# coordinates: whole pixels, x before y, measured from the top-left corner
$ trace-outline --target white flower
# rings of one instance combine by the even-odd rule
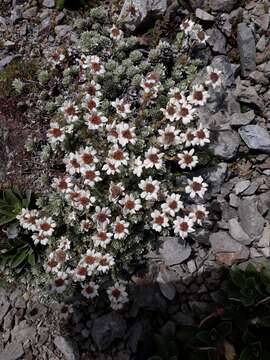
[[[25,208],[22,208],[21,212],[16,217],[19,221],[21,226],[25,229],[33,231],[36,231],[37,229],[37,223],[39,215],[38,211],[36,210],[29,210]]]
[[[164,108],[161,108],[160,111],[162,112],[166,119],[171,120],[169,121],[173,122],[179,119],[179,115],[178,112],[179,108],[179,104],[173,103],[174,102],[169,102],[164,110]]]
[[[109,219],[111,215],[111,210],[107,207],[105,207],[101,208],[100,206],[96,206],[95,208],[95,212],[93,216],[93,219],[99,226],[106,227],[109,223],[110,222]]]
[[[179,136],[180,130],[178,130],[173,126],[167,125],[165,129],[163,130],[158,130],[160,136],[158,139],[161,145],[166,149],[171,146],[174,146],[180,144],[181,141]]]
[[[84,120],[89,130],[96,130],[103,126],[108,120],[106,117],[101,114],[103,113],[93,111],[91,114],[87,114],[84,116]]]
[[[66,166],[66,170],[70,175],[74,175],[75,173],[79,173],[80,171],[80,164],[78,160],[78,155],[74,153],[71,153],[65,157],[63,161],[64,162]]]
[[[54,253],[50,253],[48,259],[48,260],[44,266],[46,272],[49,273],[51,272],[52,273],[58,272],[61,266],[61,264],[60,262],[56,260],[55,255]]]
[[[128,124],[123,122],[117,125],[117,132],[119,135],[118,140],[121,146],[126,146],[128,143],[135,144],[136,140],[136,136],[134,131],[135,129],[135,127],[130,128]]]
[[[98,271],[103,273],[107,273],[112,266],[113,268],[113,266],[115,262],[113,256],[109,254],[104,254],[106,255],[101,255],[98,260],[97,272]]]
[[[73,273],[72,271],[74,281],[84,281],[86,278],[88,274],[88,271],[86,267],[82,266],[79,266],[73,270]]]
[[[95,165],[93,164],[98,163],[99,159],[96,157],[96,153],[97,153],[95,149],[87,146],[88,147],[82,148],[80,148],[80,150],[78,154],[78,161],[82,167],[83,166],[85,168],[90,168],[90,169]]]
[[[203,183],[203,179],[200,175],[199,177],[193,177],[193,179],[192,180],[188,179],[188,184],[185,189],[186,194],[190,194],[190,197],[193,198],[197,195],[199,195],[199,197],[203,198],[206,191],[207,191],[208,183],[207,185],[204,181]]]
[[[122,98],[121,100],[117,98],[114,102],[111,103],[114,108],[116,109],[116,113],[118,114],[125,119],[126,117],[127,119],[127,115],[131,113],[131,108],[130,110],[131,104],[127,103],[126,104]]]
[[[101,97],[102,94],[100,90],[101,89],[101,85],[97,83],[93,80],[90,81],[92,82],[83,85],[83,89],[87,92],[86,93],[92,97],[96,98]]]
[[[98,294],[99,285],[93,282],[89,282],[89,283],[82,285],[82,289],[83,288],[81,292],[83,296],[84,296],[88,299],[92,299],[99,295]]]
[[[104,66],[102,65],[99,57],[97,56],[87,56],[85,62],[85,63],[83,66],[83,68],[90,68],[90,72],[93,74],[100,75],[104,74],[105,72]]]
[[[168,219],[166,215],[157,210],[155,210],[155,211],[151,213],[151,218],[152,216],[153,220],[152,226],[155,231],[160,232],[161,232],[162,228],[163,227],[167,227],[168,225]]]
[[[50,62],[51,60],[51,63],[55,66],[60,64],[65,58],[65,56],[62,50],[60,49],[59,49],[55,51],[51,54]]]
[[[44,217],[37,220],[37,230],[38,230],[40,235],[47,236],[51,236],[53,233],[56,226],[56,222],[50,217]]]
[[[46,236],[38,234],[34,234],[33,233],[32,238],[34,242],[34,245],[40,244],[43,245],[47,245],[49,240],[48,239]]]
[[[151,176],[146,180],[141,180],[139,184],[139,188],[143,190],[142,194],[141,192],[141,197],[145,199],[146,200],[157,200],[159,188],[160,188],[160,184],[157,180],[153,180]]]
[[[194,168],[198,163],[198,158],[195,154],[194,156],[194,149],[189,150],[191,151],[183,151],[183,153],[182,154],[178,154],[179,161],[178,163],[182,169],[186,169],[187,167],[190,169]]]
[[[155,167],[157,169],[161,169],[163,163],[162,160],[163,155],[161,152],[160,154],[158,148],[150,147],[148,151],[145,154],[144,167],[147,168],[151,168]]]
[[[68,283],[67,278],[67,274],[63,272],[58,272],[56,277],[51,285],[52,290],[57,292],[58,293],[63,293],[66,288]]]
[[[102,248],[106,248],[107,244],[108,244],[112,241],[111,240],[113,234],[103,229],[97,229],[97,233],[92,236],[93,242],[94,242],[94,246],[101,246]]]
[[[59,246],[59,248],[65,251],[70,249],[70,244],[71,244],[70,240],[66,237],[65,236],[61,236]]]
[[[220,71],[216,69],[211,67],[212,66],[207,66],[206,71],[207,69],[208,76],[208,80],[206,81],[205,82],[206,85],[212,85],[213,88],[219,87],[221,84],[221,71]]]
[[[184,34],[187,34],[192,31],[193,27],[195,23],[191,20],[187,19],[185,20],[184,20],[180,26],[180,29],[186,33]]]
[[[193,232],[195,231],[193,227],[194,223],[192,219],[187,216],[186,216],[183,218],[182,218],[178,216],[173,222],[174,224],[174,230],[175,234],[179,234],[182,239],[185,239],[188,235],[188,234]]]
[[[114,238],[117,239],[121,239],[126,237],[129,233],[128,226],[129,228],[129,223],[124,221],[125,220],[120,220],[120,217],[117,217],[115,223],[114,221],[113,228]]]
[[[55,144],[63,142],[65,139],[65,128],[61,127],[60,126],[57,122],[51,122],[50,124],[50,128],[47,133],[47,136],[50,142],[50,143]]]
[[[182,209],[183,209],[183,202],[179,199],[182,197],[178,194],[173,193],[169,195],[168,195],[165,203],[161,205],[162,210],[164,213],[168,213],[170,216],[174,217],[179,210]]]
[[[75,207],[79,210],[81,211],[85,209],[89,209],[93,204],[96,200],[94,196],[91,196],[90,192],[87,190],[81,190],[79,196],[76,200]]]
[[[96,269],[98,265],[99,258],[101,254],[97,252],[94,250],[88,249],[86,253],[86,254],[83,255],[80,261],[80,265],[85,266],[86,266],[88,271],[88,275],[91,276],[92,274]]]
[[[74,186],[73,179],[70,177],[64,177],[60,178],[54,178],[53,180],[52,187],[57,189],[63,193],[65,193]]]
[[[168,95],[170,98],[170,102],[181,103],[186,103],[186,98],[184,94],[179,88],[175,87],[174,87],[170,89]]]
[[[199,106],[202,106],[206,104],[207,100],[210,96],[206,90],[204,89],[203,85],[195,85],[194,87],[193,85],[192,93],[188,96],[187,100],[192,104]]]
[[[60,110],[65,116],[67,123],[73,123],[77,121],[78,121],[78,115],[77,117],[78,111],[78,106],[77,106],[71,101],[65,101],[60,109]]]
[[[142,79],[140,85],[144,91],[147,95],[154,95],[155,98],[157,94],[160,86],[159,77],[155,72],[151,72],[146,76],[147,77]]]
[[[131,166],[132,171],[137,177],[141,177],[143,170],[144,165],[142,161],[140,156],[134,159],[132,159]]]
[[[120,196],[124,194],[125,189],[121,182],[117,183],[111,182],[109,189],[109,200],[114,202],[117,201]]]
[[[100,100],[96,97],[90,96],[92,95],[87,94],[84,98],[82,105],[85,108],[90,112],[96,111],[100,104]]]
[[[202,125],[200,125],[198,129],[195,130],[194,135],[195,136],[194,140],[196,145],[203,146],[207,143],[210,143],[210,138],[209,140],[210,134],[210,133],[208,129],[202,127]]]
[[[118,140],[119,137],[118,128],[120,126],[116,126],[115,122],[111,123],[113,124],[108,124],[106,125],[107,135],[107,139],[108,141],[113,143],[116,144]]]
[[[132,195],[125,195],[125,197],[121,200],[119,202],[123,207],[124,214],[134,214],[142,208],[141,201],[140,199],[135,199],[134,195],[130,194]]]
[[[88,231],[92,228],[92,224],[90,220],[86,219],[87,220],[82,220],[80,224],[81,231],[86,232],[90,232]]]
[[[190,104],[186,103],[182,103],[179,108],[178,111],[178,115],[179,119],[181,119],[183,124],[185,125],[189,123],[193,120],[193,115],[196,111],[196,109],[192,108],[192,106]]]
[[[199,43],[204,44],[207,42],[205,41],[209,39],[209,38],[208,34],[207,36],[206,33],[201,29],[197,29],[199,30],[194,31],[196,38]]]
[[[127,163],[129,159],[129,154],[116,145],[109,150],[108,156],[112,161],[115,166],[118,167],[121,165],[127,165]]]
[[[181,133],[180,138],[181,136],[181,142],[185,144],[186,147],[195,146],[197,143],[197,141],[194,134],[194,129],[192,129],[188,128],[185,133]]]
[[[189,215],[192,219],[200,225],[202,225],[203,222],[207,217],[209,213],[206,209],[204,205],[197,205]]]
[[[102,179],[100,176],[100,172],[98,171],[94,168],[91,169],[87,168],[83,168],[82,167],[81,172],[84,178],[84,184],[89,186],[91,187],[95,186],[95,183],[103,180]]]
[[[114,175],[116,173],[120,173],[120,171],[119,167],[115,165],[114,161],[111,159],[106,158],[106,163],[105,163],[102,168],[103,171],[106,171],[106,174],[109,175]]]
[[[119,29],[118,29],[114,24],[110,30],[110,36],[113,40],[117,40],[117,41],[121,39],[123,36],[123,31]]]
[[[123,305],[129,301],[128,299],[128,295],[125,288],[124,284],[118,282],[113,285],[107,289],[107,293],[113,310],[119,310],[123,308]]]

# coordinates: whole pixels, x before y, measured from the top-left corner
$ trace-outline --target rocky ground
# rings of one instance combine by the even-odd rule
[[[195,305],[203,309],[210,302],[219,302],[222,266],[229,267],[236,263],[265,260],[270,257],[270,121],[270,26],[270,5],[268,0],[239,1],[235,0],[189,0],[187,9],[180,10],[186,15],[191,11],[196,21],[202,24],[209,38],[207,48],[202,49],[199,55],[205,66],[209,64],[221,71],[225,84],[223,88],[211,94],[211,100],[200,114],[201,121],[211,129],[212,139],[211,148],[214,166],[205,168],[205,176],[210,186],[207,199],[210,211],[208,225],[195,235],[191,244],[182,244],[175,238],[161,238],[159,250],[150,254],[151,271],[144,279],[134,278],[131,288],[131,304],[127,313],[102,313],[95,311],[80,299],[69,299],[67,305],[52,303],[48,305],[41,304],[32,289],[20,288],[10,290],[2,289],[0,297],[0,360],[31,359],[145,359],[148,350],[147,335],[160,328],[165,332],[174,332],[177,324],[187,324],[191,323],[190,308]],[[54,0],[45,0],[41,2],[20,0],[4,1],[0,6],[0,73],[16,58],[32,60],[38,65],[44,53],[62,44],[76,41],[79,31],[79,24],[84,15],[78,12],[56,10]],[[0,117],[1,121],[0,140],[3,149],[0,165],[0,180],[3,185],[16,173],[29,178],[30,183],[35,182],[40,174],[38,163],[30,173],[31,164],[36,162],[24,151],[24,144],[31,130],[35,132],[41,140],[48,121],[33,106],[34,94],[32,99],[16,98],[11,101],[7,94],[0,93]],[[132,24],[128,24],[129,29],[141,32],[151,14],[164,13],[167,19],[176,11],[178,2],[148,1],[133,0],[142,6],[142,13]],[[201,82],[203,71],[194,79],[194,83]],[[120,15],[124,16],[125,4]]]

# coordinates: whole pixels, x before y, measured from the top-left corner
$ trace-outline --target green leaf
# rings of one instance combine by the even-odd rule
[[[231,278],[233,282],[237,287],[241,288],[245,287],[246,281],[246,279],[243,271],[237,268],[231,271]]]
[[[202,342],[205,343],[209,343],[211,340],[210,335],[208,331],[204,330],[205,331],[202,331],[196,334],[196,338]]]
[[[218,333],[224,338],[226,338],[232,331],[232,323],[227,321],[225,322],[223,322],[218,325],[217,328]]]
[[[18,252],[16,256],[15,255],[13,262],[12,260],[12,264],[11,264],[13,268],[15,268],[22,264],[26,259],[28,254],[28,251],[26,250],[22,250],[24,251],[19,252],[21,250],[18,250]]]
[[[12,221],[16,219],[16,214],[10,214],[8,215],[4,215],[0,216],[0,225],[4,225],[11,222]]]
[[[36,261],[35,256],[35,255],[32,250],[32,248],[28,254],[27,259],[27,260],[29,264],[29,265],[34,266]]]
[[[239,360],[251,360],[250,355],[250,349],[247,347],[241,352]]]
[[[257,270],[255,266],[253,265],[255,264],[249,263],[247,266],[245,271],[248,273],[253,274],[257,274]]]
[[[7,189],[9,190],[5,190],[3,193],[4,200],[9,204],[13,206],[16,206],[14,205],[18,204],[20,205],[20,201],[17,197],[13,192],[11,189]]]

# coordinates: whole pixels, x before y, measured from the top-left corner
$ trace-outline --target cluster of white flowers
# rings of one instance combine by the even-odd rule
[[[69,219],[65,224],[71,228],[79,224],[80,234],[83,238],[83,253],[77,251],[76,239],[70,240],[61,231],[58,239],[54,232],[57,227],[56,219],[42,215],[43,211],[30,210],[24,209],[18,217],[23,228],[34,232],[33,237],[34,243],[49,244],[52,249],[44,267],[53,276],[52,289],[61,293],[71,281],[80,283],[82,294],[89,299],[93,299],[99,294],[102,282],[101,277],[109,274],[117,261],[110,251],[111,245],[121,241],[129,242],[129,237],[136,233],[136,223],[143,220],[145,225],[157,233],[172,232],[184,239],[195,230],[195,226],[201,226],[209,213],[203,204],[198,204],[204,197],[208,186],[201,176],[191,177],[189,172],[199,164],[199,158],[196,154],[196,149],[210,143],[210,132],[198,122],[198,107],[205,105],[209,97],[208,86],[216,87],[221,85],[220,71],[207,67],[207,80],[204,84],[196,85],[189,91],[182,91],[177,83],[165,92],[160,76],[157,71],[151,71],[142,75],[138,88],[136,105],[126,97],[124,88],[122,95],[109,101],[104,98],[103,78],[107,71],[107,62],[98,56],[82,54],[79,58],[73,59],[79,70],[79,80],[76,94],[62,104],[56,117],[52,120],[48,134],[48,140],[55,152],[62,156],[66,171],[62,176],[53,178],[52,187],[60,196],[64,205],[69,208]],[[164,191],[163,180],[166,175],[167,166],[172,160],[180,171],[185,171],[188,178],[183,190]],[[128,300],[125,284],[117,282],[106,290],[113,309],[119,310]],[[145,124],[136,120],[142,116],[140,110],[157,106],[160,95],[167,98],[166,106],[157,108],[162,120],[154,124]],[[194,40],[204,43],[207,39],[201,28],[187,19],[180,28]],[[108,30],[108,35],[113,43],[113,48],[117,48],[117,44],[124,36],[123,31],[114,26]],[[57,67],[69,57],[61,50],[54,53],[51,61]],[[73,151],[66,151],[64,145],[65,139],[73,139],[77,145],[73,147]],[[190,203],[196,198],[196,205],[188,206],[184,204],[184,197],[189,197]],[[144,126],[152,128],[150,137],[144,136]],[[53,234],[57,240],[49,241]],[[104,108],[104,100],[108,101]],[[86,136],[80,137],[83,132]]]

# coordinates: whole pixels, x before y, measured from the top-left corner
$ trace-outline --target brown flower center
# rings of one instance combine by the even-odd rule
[[[195,191],[200,191],[202,189],[202,185],[199,183],[195,181],[192,183],[192,189]]]
[[[67,189],[67,182],[63,179],[61,179],[58,184],[58,187],[61,189]]]
[[[90,164],[93,162],[93,156],[90,154],[83,154],[82,157],[82,159],[84,163],[89,165]]]
[[[90,203],[90,199],[84,196],[83,196],[79,198],[79,201],[81,205],[85,206],[89,204]]]
[[[193,157],[191,156],[192,155],[186,154],[184,156],[184,162],[187,164],[191,164],[193,160]]]
[[[177,202],[174,200],[173,200],[169,203],[169,207],[173,210],[177,208]]]
[[[96,115],[91,115],[88,120],[89,120],[89,122],[95,125],[99,125],[101,123],[101,119],[100,116]]]
[[[134,205],[134,201],[130,200],[127,200],[125,204],[125,208],[129,209],[127,210],[132,210],[133,209],[135,204]]]
[[[155,190],[155,186],[153,184],[149,183],[147,183],[145,187],[145,191],[151,193],[153,193]]]
[[[93,180],[92,181],[96,178],[95,172],[90,170],[89,170],[85,172],[85,178],[89,180]]]
[[[184,222],[183,221],[180,225],[180,230],[186,232],[188,229],[189,228],[188,223]]]
[[[199,39],[199,40],[203,41],[205,38],[205,33],[203,31],[199,31],[197,34],[197,35]]]
[[[96,106],[97,105],[95,101],[93,99],[89,99],[91,100],[88,100],[87,104],[87,108],[90,110],[93,110]]]
[[[79,168],[80,166],[80,165],[77,161],[76,159],[72,159],[71,161],[70,159],[70,164],[75,168]]]
[[[159,159],[158,155],[156,154],[150,154],[148,157],[149,160],[153,163],[158,163]]]
[[[189,112],[188,108],[182,106],[179,112],[182,117],[186,117],[189,113]]]
[[[101,67],[100,63],[94,62],[92,62],[91,65],[92,70],[95,72],[100,71]]]
[[[201,101],[203,99],[203,95],[202,91],[195,91],[193,95],[193,98],[196,100]]]
[[[120,297],[121,293],[119,290],[120,289],[114,288],[111,293],[114,298],[118,299]]]
[[[82,267],[81,267],[77,269],[77,274],[81,276],[86,276],[87,272],[86,268]]]
[[[60,137],[62,135],[62,131],[58,128],[52,128],[51,130],[51,134],[55,137]]]
[[[211,72],[210,77],[211,81],[215,83],[216,82],[219,80],[219,75],[217,73],[213,72]]]
[[[98,233],[98,237],[100,241],[106,241],[108,237],[107,236],[106,232],[101,231]]]
[[[84,261],[87,265],[91,265],[94,264],[96,259],[94,259],[96,258],[90,255],[86,255],[84,259]]]
[[[201,129],[196,132],[196,136],[200,139],[204,139],[206,137],[205,133],[203,129]]]
[[[160,216],[157,216],[155,219],[155,223],[159,225],[162,225],[164,222],[164,217]]]
[[[69,106],[69,107],[65,109],[65,112],[70,116],[75,115],[76,111],[74,107],[75,106]]]
[[[122,150],[118,149],[119,150],[114,151],[112,156],[114,160],[118,160],[119,161],[124,159],[124,155]]]
[[[125,138],[130,140],[131,138],[132,140],[132,134],[130,130],[125,130],[123,131],[122,132],[122,136]]]
[[[197,210],[195,214],[196,214],[196,218],[199,220],[203,220],[205,217],[205,213],[203,211],[199,210]]]
[[[102,223],[106,221],[107,219],[107,215],[105,213],[101,212],[97,214],[96,217],[96,218],[98,222],[102,222]]]
[[[164,135],[164,142],[167,144],[172,144],[175,140],[175,134],[172,132],[166,132]]]
[[[47,231],[51,228],[50,224],[46,223],[42,223],[40,226],[41,230],[46,231]]]
[[[56,278],[54,282],[56,287],[60,287],[64,285],[65,281],[64,279],[60,278],[57,279]]]
[[[116,223],[114,228],[116,233],[123,233],[125,229],[125,226],[121,223]]]
[[[87,294],[92,294],[94,291],[93,287],[91,287],[90,285],[84,288],[84,289]]]

